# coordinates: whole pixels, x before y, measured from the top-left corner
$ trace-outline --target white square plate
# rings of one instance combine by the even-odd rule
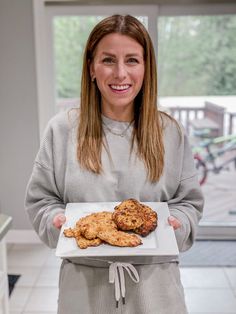
[[[161,202],[141,202],[147,205],[157,212],[158,216],[158,227],[146,237],[141,237],[143,244],[136,247],[119,247],[103,244],[97,247],[89,247],[86,249],[81,249],[78,247],[74,238],[68,238],[64,236],[63,231],[68,228],[74,228],[76,221],[83,217],[92,213],[103,211],[113,211],[115,206],[121,202],[99,202],[97,203],[68,203],[66,207],[65,214],[67,219],[65,224],[62,227],[56,251],[56,256],[63,258],[87,256],[85,257],[94,256],[158,256],[173,255],[175,256],[179,254],[178,248],[173,228],[168,224],[167,219],[170,214],[167,203]]]

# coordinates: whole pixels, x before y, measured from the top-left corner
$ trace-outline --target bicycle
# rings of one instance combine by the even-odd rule
[[[201,186],[206,182],[209,171],[215,174],[219,174],[223,169],[228,169],[227,166],[232,163],[233,163],[236,170],[236,154],[223,161],[222,161],[217,164],[218,157],[221,157],[227,153],[234,151],[236,151],[236,135],[232,134],[231,135],[223,136],[212,139],[206,138],[207,131],[203,131],[200,137],[205,139],[199,143],[199,145],[193,147],[192,149],[196,168],[198,172],[199,182]],[[215,147],[215,149],[212,148]]]

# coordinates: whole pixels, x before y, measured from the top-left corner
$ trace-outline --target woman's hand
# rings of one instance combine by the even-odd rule
[[[56,226],[56,228],[60,229],[63,224],[65,223],[66,219],[65,215],[61,213],[59,214],[57,214],[53,219],[53,224],[55,228]]]
[[[176,218],[172,216],[169,216],[168,218],[168,222],[174,229],[175,230],[181,227],[181,222]]]

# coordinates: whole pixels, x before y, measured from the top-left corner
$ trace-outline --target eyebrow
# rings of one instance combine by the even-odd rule
[[[132,53],[130,53],[125,56],[127,57],[143,57],[139,55],[140,54]],[[111,53],[107,52],[103,51],[105,52],[102,52],[102,54],[116,58],[115,57],[117,56]]]

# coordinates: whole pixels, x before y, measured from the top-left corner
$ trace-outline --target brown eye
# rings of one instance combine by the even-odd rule
[[[106,57],[101,61],[105,64],[111,64],[115,63],[115,60],[113,58],[109,57]]]
[[[126,63],[135,64],[139,63],[138,59],[134,58],[130,58],[126,61],[128,62]]]

